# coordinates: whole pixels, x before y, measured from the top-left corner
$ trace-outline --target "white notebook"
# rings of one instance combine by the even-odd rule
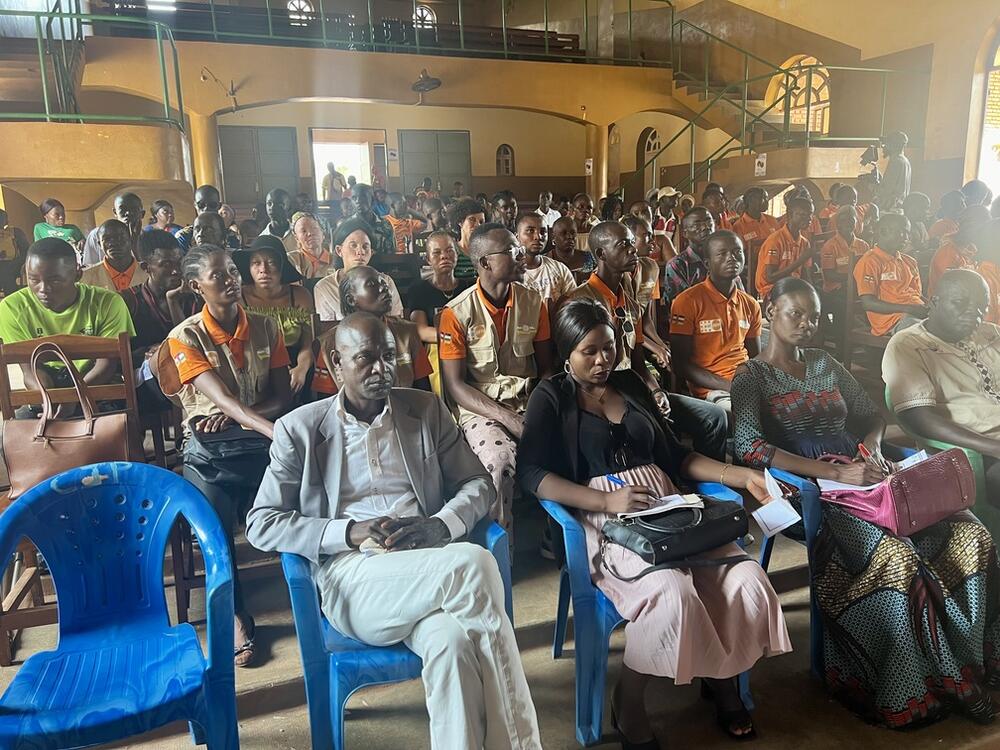
[[[705,508],[704,503],[698,495],[694,494],[682,495],[675,494],[658,498],[656,502],[648,508],[640,511],[617,514],[620,519],[628,519],[641,517],[660,513],[669,510],[679,508]]]

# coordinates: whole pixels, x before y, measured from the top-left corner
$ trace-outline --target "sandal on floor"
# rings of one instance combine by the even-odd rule
[[[244,630],[247,634],[247,638],[242,645],[234,649],[234,666],[241,668],[245,668],[251,666],[255,659],[255,621],[250,615],[240,616],[240,619],[243,623]],[[246,656],[241,660],[240,656]]]
[[[741,705],[738,709],[722,710],[716,702],[716,723],[729,738],[738,742],[752,741],[758,737],[750,714],[742,703],[741,698]],[[715,694],[712,688],[706,680],[701,679],[701,698],[708,700],[715,700]],[[733,731],[733,727],[749,727],[751,731],[741,734]]]
[[[970,704],[966,703],[962,705],[963,713],[974,722],[981,725],[989,725],[993,723],[995,719],[995,712],[994,705],[991,698],[988,694],[984,694],[977,702]]]

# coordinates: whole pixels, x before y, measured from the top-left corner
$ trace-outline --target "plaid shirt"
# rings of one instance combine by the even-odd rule
[[[708,278],[708,268],[704,261],[692,248],[688,247],[665,264],[663,282],[661,286],[661,302],[669,308],[673,301],[680,293]],[[737,277],[737,287],[743,291],[744,287],[741,279]]]

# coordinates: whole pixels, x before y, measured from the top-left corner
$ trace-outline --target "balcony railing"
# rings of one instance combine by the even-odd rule
[[[61,12],[61,2],[73,2],[75,10],[79,9],[79,0],[57,0],[55,10],[46,12],[0,9],[0,17],[13,17],[34,26],[39,68],[42,109],[38,111],[12,112],[0,111],[0,120],[12,120],[89,123],[100,122],[168,125],[184,132],[183,100],[177,52],[172,29],[165,24],[152,20],[67,12]],[[77,79],[83,54],[83,40],[89,30],[110,22],[135,27],[156,40],[155,50],[159,67],[163,116],[132,115],[116,113],[79,112],[76,95]],[[0,55],[4,44],[0,39]]]
[[[558,21],[550,18],[548,0],[529,5],[538,15],[531,22],[512,26],[508,18],[508,0],[477,2],[458,0],[426,6],[413,0],[379,1],[378,12],[368,0],[362,13],[338,11],[336,0],[260,0],[259,5],[225,5],[209,0],[100,0],[106,14],[123,20],[152,19],[170,25],[177,40],[205,40],[335,48],[352,50],[571,62],[602,62],[669,67],[671,56],[668,39],[661,60],[649,60],[634,54],[632,0],[627,1],[625,32],[601,50],[599,41],[615,25],[612,15],[600,15],[600,0],[579,0],[579,17]],[[99,32],[114,35],[148,35],[152,32],[139,26],[109,23]],[[653,0],[662,4],[673,27],[673,7],[668,0]],[[624,56],[615,57],[615,49],[623,48]],[[426,15],[428,7],[437,13],[433,17]]]

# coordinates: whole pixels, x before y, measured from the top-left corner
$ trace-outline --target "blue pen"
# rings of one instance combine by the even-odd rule
[[[625,487],[628,485],[624,481],[617,477],[611,474],[606,474],[606,478],[613,484],[619,487]]]

